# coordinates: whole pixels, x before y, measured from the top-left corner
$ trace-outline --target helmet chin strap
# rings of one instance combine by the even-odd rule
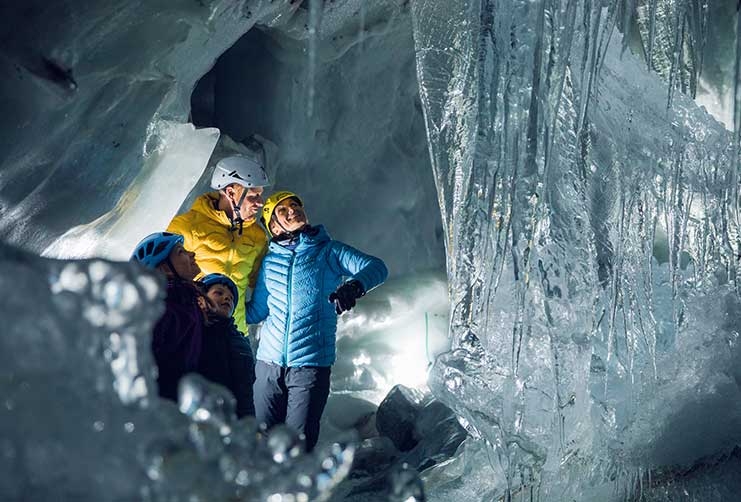
[[[308,223],[304,223],[301,227],[293,231],[286,229],[281,223],[277,217],[275,217],[274,220],[283,231],[282,233],[276,236],[276,238],[284,236],[291,238],[295,237],[298,234],[305,228]]]
[[[247,193],[247,188],[243,186],[244,190],[238,202],[234,204],[233,199],[229,199],[232,206],[234,217],[230,218],[232,225],[231,231],[235,229],[236,225],[239,225],[239,235],[241,236],[243,232],[243,224],[244,220],[241,215],[240,207],[246,197]]]
[[[165,263],[175,277],[181,280],[183,280],[183,279],[177,272],[174,266],[171,261],[169,255],[165,260],[164,264]]]
[[[281,234],[281,235],[286,234],[292,235],[292,232],[285,228],[279,220],[278,218],[275,218],[275,221],[278,225],[283,231]]]

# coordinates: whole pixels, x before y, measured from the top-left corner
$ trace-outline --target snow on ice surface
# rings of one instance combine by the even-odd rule
[[[627,52],[613,26],[619,16],[598,2],[457,2],[422,0],[411,2],[420,88],[446,238],[453,346],[433,367],[430,383],[436,395],[458,411],[472,435],[455,458],[424,473],[430,499],[494,500],[509,496],[547,500],[616,500],[643,496],[649,500],[732,500],[736,495],[739,432],[737,246],[737,177],[730,136],[689,100],[675,92],[668,112],[666,85]],[[14,297],[5,315],[14,320],[1,339],[3,360],[2,459],[5,473],[0,488],[9,499],[62,493],[70,499],[90,493],[94,500],[138,497],[141,488],[153,498],[185,497],[192,491],[214,499],[254,483],[241,472],[263,473],[257,465],[245,470],[213,461],[251,443],[245,438],[223,446],[224,418],[212,409],[183,407],[188,419],[166,403],[144,402],[142,380],[151,391],[146,335],[156,312],[124,290],[152,299],[127,266],[97,261],[65,264],[36,258],[2,247],[5,291],[22,285],[28,293]],[[148,127],[160,118],[186,122],[188,93],[213,60],[255,22],[304,28],[283,2],[184,2],[120,8],[116,2],[102,2],[83,14],[73,2],[45,6],[53,27],[17,22],[0,59],[5,115],[22,117],[0,140],[6,156],[0,176],[0,228],[8,241],[39,251],[74,225],[93,220],[114,208],[138,175]],[[358,355],[346,374],[371,376],[343,381],[350,392],[376,385],[373,353]],[[393,325],[394,312],[381,307],[372,314],[374,330]],[[290,458],[292,438],[280,434],[273,444],[280,459]],[[230,408],[215,390],[204,394],[218,410]],[[188,396],[198,398],[204,385],[197,380],[188,383]],[[146,51],[132,50],[132,41],[147,40]]]

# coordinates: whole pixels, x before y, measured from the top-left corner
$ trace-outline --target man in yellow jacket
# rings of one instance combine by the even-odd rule
[[[173,218],[166,231],[182,235],[185,239],[184,248],[194,251],[203,275],[218,273],[226,275],[235,282],[243,299],[248,296],[243,294],[248,286],[253,289],[261,261],[267,249],[267,235],[255,218],[263,205],[262,189],[270,183],[263,168],[256,162],[244,156],[231,156],[218,161],[211,179],[211,187],[216,191],[208,192],[198,197],[189,211]],[[244,302],[240,302],[233,314],[239,330],[246,333],[244,314]]]

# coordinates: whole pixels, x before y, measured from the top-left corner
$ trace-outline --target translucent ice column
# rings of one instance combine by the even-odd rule
[[[219,130],[214,128],[197,129],[191,124],[183,124],[166,121],[158,121],[151,126],[147,150],[144,155],[145,168],[134,181],[112,210],[92,222],[72,228],[54,242],[45,250],[44,255],[62,258],[75,258],[95,256],[121,260],[128,259],[135,245],[145,236],[151,233],[165,230],[171,219],[177,212],[184,197],[193,187],[203,172],[219,138]]]
[[[616,29],[624,4],[586,1],[514,1],[454,2],[423,0],[413,2],[417,68],[445,232],[451,300],[451,335],[455,349],[435,363],[430,380],[435,393],[458,411],[474,436],[482,439],[492,473],[483,487],[465,489],[483,499],[526,492],[550,500],[568,497],[592,500],[606,483],[619,487],[611,493],[628,493],[644,471],[692,463],[741,439],[737,431],[738,405],[723,413],[725,426],[712,433],[709,447],[696,448],[707,435],[700,413],[683,414],[685,400],[693,394],[713,408],[739,394],[732,373],[738,333],[728,318],[737,318],[737,182],[729,134],[682,93],[675,94],[667,110],[667,84],[623,47],[621,35]],[[676,364],[692,353],[693,365]],[[682,434],[671,431],[675,423],[682,423]],[[713,380],[713,390],[702,385]]]

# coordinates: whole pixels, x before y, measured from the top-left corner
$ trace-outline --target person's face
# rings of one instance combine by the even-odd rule
[[[309,222],[302,206],[293,198],[283,199],[275,208],[271,220],[271,231],[274,235],[278,235],[286,231],[291,232],[296,231]]]
[[[231,291],[225,284],[213,284],[207,292],[207,296],[211,301],[218,313],[220,315],[224,317],[230,317],[234,307],[234,299]]]
[[[236,184],[228,188],[227,194],[234,204],[238,203],[242,197],[243,192],[244,194],[244,198],[239,208],[242,219],[246,221],[254,219],[263,206],[263,200],[262,195],[263,191],[263,187],[256,187],[246,188]]]
[[[177,244],[172,250],[169,256],[170,261],[178,276],[185,280],[193,280],[201,271],[195,259],[195,253],[187,250],[180,244]]]

